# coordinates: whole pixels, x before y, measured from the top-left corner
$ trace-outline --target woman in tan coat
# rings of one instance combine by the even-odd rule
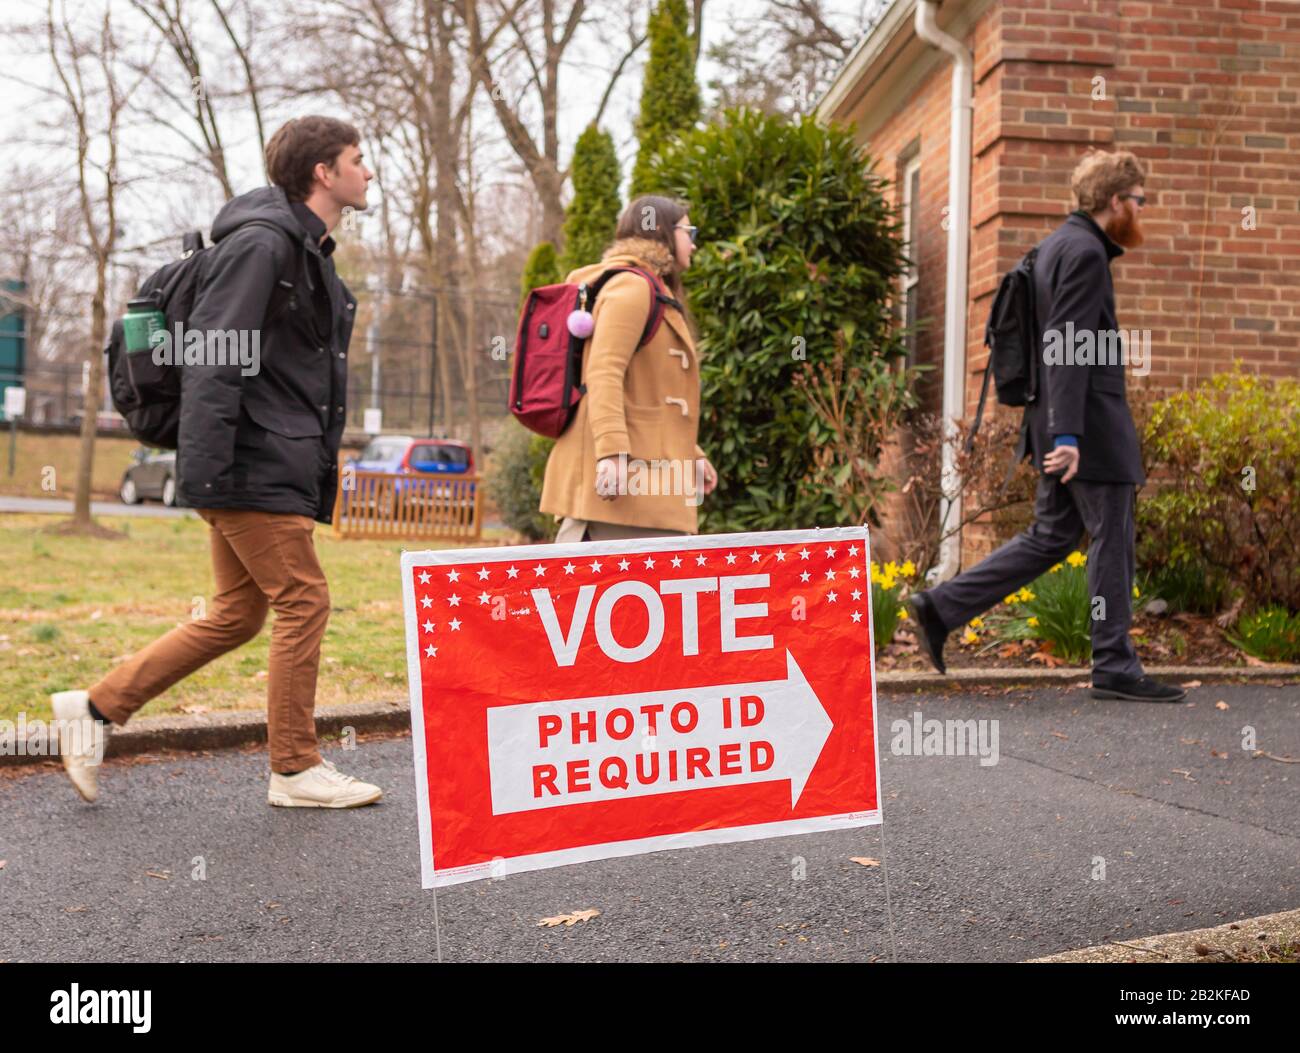
[[[555,541],[599,540],[697,533],[697,506],[717,485],[717,474],[697,441],[700,411],[700,373],[692,327],[683,309],[666,304],[658,331],[646,344],[638,346],[650,309],[650,287],[640,275],[625,272],[612,277],[599,292],[593,311],[594,329],[583,350],[582,379],[587,389],[568,428],[554,445],[546,469],[539,511],[563,518]],[[633,266],[658,274],[669,296],[685,305],[680,275],[689,265],[696,233],[682,202],[648,194],[631,201],[620,218],[615,239],[597,264],[576,269],[565,278],[570,283],[592,282],[610,266]]]

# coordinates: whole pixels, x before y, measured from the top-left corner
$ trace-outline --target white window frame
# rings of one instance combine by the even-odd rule
[[[919,151],[905,162],[901,182],[901,208],[903,225],[902,232],[904,251],[910,262],[902,277],[901,288],[901,319],[905,325],[910,314],[915,314],[908,309],[915,305],[919,280],[919,263],[916,258],[913,242],[914,227],[913,218],[914,211],[919,207],[919,201],[914,199],[913,192],[914,176],[917,183],[917,198],[919,199],[919,176],[921,161]],[[907,348],[906,365],[915,365],[916,349],[916,334],[913,330],[907,338]]]

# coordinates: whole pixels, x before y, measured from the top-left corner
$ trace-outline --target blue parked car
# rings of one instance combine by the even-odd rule
[[[410,477],[395,480],[391,496],[370,480],[358,479],[356,499],[380,505],[384,516],[393,513],[397,503],[443,504],[453,500],[461,507],[473,507],[476,483],[454,487],[438,481],[449,477],[472,475],[474,470],[473,452],[469,445],[458,440],[421,438],[406,436],[376,436],[358,456],[345,462],[357,470],[393,473]]]

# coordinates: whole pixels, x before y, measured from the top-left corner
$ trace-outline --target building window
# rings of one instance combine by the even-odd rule
[[[916,259],[918,251],[916,232],[919,228],[920,200],[920,155],[913,157],[905,163],[902,179],[902,213],[904,250],[909,262],[903,276],[901,297],[902,305],[901,315],[903,323],[907,328],[906,344],[907,352],[906,365],[913,366],[916,360],[916,325],[919,293],[919,267]]]

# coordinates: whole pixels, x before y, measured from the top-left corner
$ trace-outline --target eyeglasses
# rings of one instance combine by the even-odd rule
[[[677,224],[675,229],[680,229],[687,232],[692,244],[695,244],[699,228],[696,226]]]
[[[1120,200],[1131,199],[1137,202],[1139,209],[1144,208],[1148,198],[1144,195],[1138,194],[1120,194]]]

